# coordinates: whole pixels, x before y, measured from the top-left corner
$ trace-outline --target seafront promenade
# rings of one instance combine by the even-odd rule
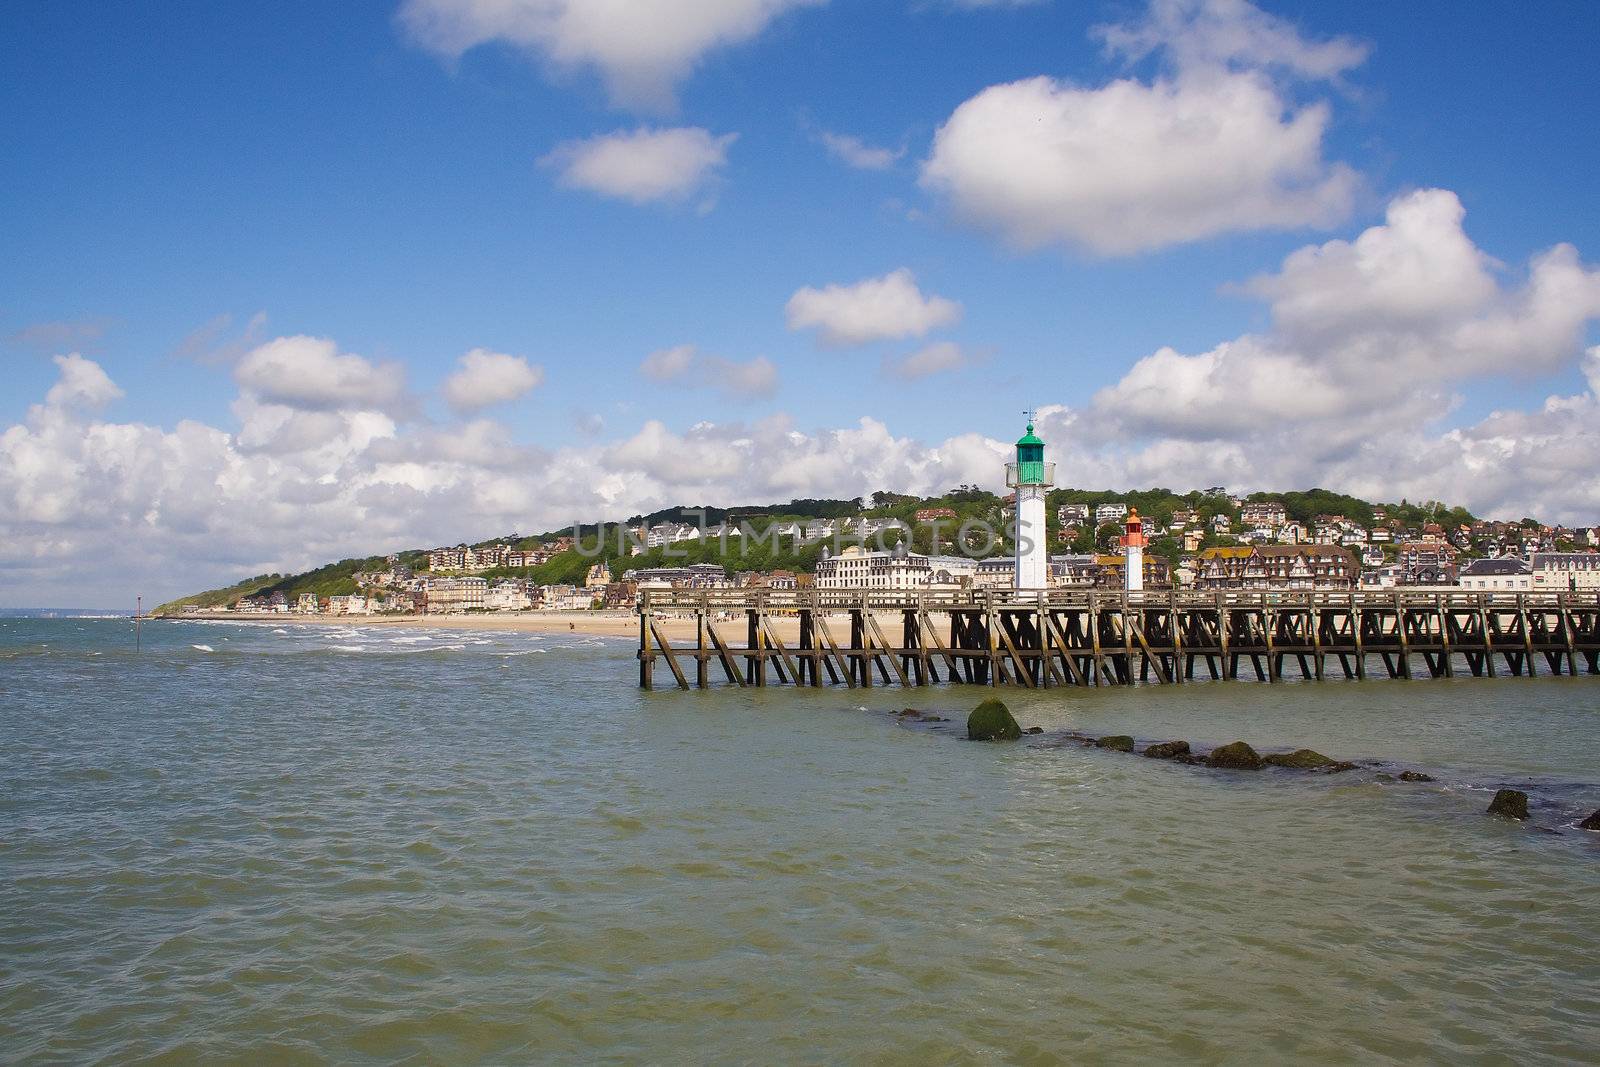
[[[681,689],[709,687],[716,673],[730,686],[929,685],[941,682],[1034,688],[1249,679],[1274,682],[1291,675],[1314,680],[1472,676],[1600,675],[1600,593],[1334,592],[1178,592],[812,589],[791,591],[665,590],[640,593],[638,627],[639,685],[653,689],[659,663]],[[692,645],[665,629],[667,617],[693,620]]]

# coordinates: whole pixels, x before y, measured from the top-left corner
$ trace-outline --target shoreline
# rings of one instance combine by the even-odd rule
[[[591,610],[509,612],[505,613],[416,615],[358,615],[324,616],[284,614],[253,615],[240,613],[216,612],[144,617],[148,622],[228,622],[249,625],[271,625],[387,627],[490,631],[545,634],[566,633],[639,639],[639,616],[636,612],[613,609]],[[697,635],[695,619],[663,616],[656,620],[663,633],[676,644],[680,639],[694,643]],[[798,640],[798,617],[773,617],[769,619],[783,640]],[[743,619],[716,620],[719,634],[731,633],[733,627],[743,628]]]

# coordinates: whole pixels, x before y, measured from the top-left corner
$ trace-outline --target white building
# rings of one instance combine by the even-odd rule
[[[523,611],[531,608],[533,602],[523,583],[511,580],[502,580],[487,591],[484,601],[484,607],[491,611]]]
[[[475,609],[484,609],[488,587],[488,580],[477,577],[431,579],[425,584],[426,608],[427,613],[457,613]]]
[[[1525,592],[1533,589],[1532,571],[1527,562],[1517,557],[1503,557],[1499,558],[1474,560],[1460,571],[1459,581],[1463,590],[1488,591]]]
[[[1531,560],[1532,588],[1539,591],[1600,591],[1600,553],[1575,553],[1535,552]]]
[[[1121,523],[1127,514],[1128,508],[1126,504],[1118,502],[1107,502],[1096,506],[1094,514],[1094,520],[1097,527],[1109,523]]]

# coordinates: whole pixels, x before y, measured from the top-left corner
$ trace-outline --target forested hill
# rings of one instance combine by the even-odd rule
[[[502,573],[544,584],[580,582],[595,558],[595,538],[604,536],[599,558],[609,561],[615,574],[623,569],[690,561],[726,562],[740,570],[788,569],[810,571],[823,548],[766,541],[724,561],[719,542],[687,542],[630,556],[619,550],[619,530],[666,523],[745,524],[758,531],[788,521],[866,517],[899,519],[914,526],[910,547],[918,551],[951,550],[947,542],[935,547],[930,532],[917,528],[916,513],[929,508],[950,509],[958,519],[944,521],[943,536],[948,538],[962,521],[972,520],[1003,527],[1003,497],[975,486],[961,485],[937,496],[921,497],[884,491],[859,499],[797,498],[786,503],[731,506],[677,506],[630,517],[625,523],[588,525],[533,535],[512,533],[475,542],[473,548],[498,543],[529,550],[577,535],[588,551],[562,550],[541,564]],[[1063,504],[1121,503],[1137,508],[1148,520],[1165,527],[1179,509],[1195,512],[1204,523],[1216,515],[1227,515],[1237,527],[1242,503],[1281,502],[1290,519],[1309,525],[1320,516],[1340,516],[1368,528],[1375,522],[1374,508],[1381,508],[1386,521],[1416,528],[1432,521],[1450,529],[1476,521],[1468,510],[1433,501],[1378,504],[1322,489],[1252,494],[1241,499],[1217,491],[1179,493],[1163,488],[1126,491],[1064,488],[1050,491],[1047,518],[1054,536],[1057,510]],[[356,574],[388,568],[391,554],[339,560],[299,574],[263,574],[226,587],[195,594],[161,605],[156,611],[169,614],[191,604],[203,609],[224,606],[246,596],[312,593],[322,597],[356,592]],[[1061,550],[1093,551],[1103,533],[1091,524],[1073,542],[1060,544]],[[392,554],[396,561],[416,571],[426,571],[427,548],[413,548]],[[966,551],[986,554],[1003,550],[1003,544],[967,544]]]

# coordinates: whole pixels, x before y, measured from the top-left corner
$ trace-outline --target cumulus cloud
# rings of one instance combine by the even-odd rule
[[[805,286],[792,295],[785,309],[790,330],[817,328],[825,344],[836,346],[850,346],[923,335],[934,329],[954,324],[962,316],[961,304],[939,296],[922,294],[910,269],[900,268],[882,277],[865,279],[852,285],[833,284],[820,289]]]
[[[776,392],[778,381],[777,367],[767,357],[756,357],[747,361],[738,361],[700,352],[696,346],[685,344],[653,352],[640,364],[641,375],[652,381],[720,391],[730,398],[744,400],[770,397]]]
[[[705,193],[702,207],[709,207],[714,200],[708,193],[726,161],[727,151],[737,134],[715,136],[699,127],[656,129],[643,127],[564,143],[543,158],[540,163],[559,170],[561,185],[643,205],[659,201],[682,201]]]
[[[123,390],[114,383],[99,364],[76,353],[52,357],[60,372],[57,381],[46,394],[45,403],[51,408],[80,408],[97,410],[124,395]]]
[[[1223,342],[1207,352],[1187,356],[1167,347],[1137,362],[1121,380],[1096,396],[1092,410],[1133,430],[1196,438],[1256,433],[1265,425],[1319,421],[1324,440],[1364,433],[1367,419],[1392,419],[1402,406],[1411,418],[1448,411],[1453,384],[1476,376],[1550,372],[1572,364],[1580,353],[1586,325],[1600,316],[1600,271],[1584,267],[1571,245],[1559,245],[1534,257],[1521,286],[1503,286],[1494,275],[1495,262],[1466,236],[1460,200],[1450,191],[1431,189],[1398,197],[1389,206],[1385,220],[1354,239],[1301,248],[1286,258],[1279,272],[1250,281],[1245,290],[1269,301],[1273,329]]]
[[[951,341],[939,341],[928,345],[900,359],[885,361],[885,368],[892,375],[910,380],[917,380],[938,374],[964,368],[970,364],[971,358],[963,347]]]
[[[462,355],[458,361],[458,369],[445,381],[442,391],[446,402],[458,412],[470,412],[518,399],[539,386],[544,380],[544,368],[529,363],[525,358],[477,348]]]
[[[890,168],[905,154],[905,149],[893,150],[871,145],[854,136],[822,130],[817,132],[816,138],[833,157],[856,169],[883,170]]]
[[[1349,42],[1312,43],[1301,40],[1291,27],[1238,0],[1157,3],[1147,23],[1099,30],[1115,49],[1133,54],[1160,48],[1172,54],[1175,73],[1146,82],[1124,78],[1088,89],[1044,76],[989,87],[958,106],[938,131],[920,177],[923,187],[946,199],[958,217],[1024,250],[1059,244],[1103,255],[1123,255],[1233,232],[1329,226],[1347,217],[1360,182],[1349,166],[1324,160],[1322,147],[1331,112],[1325,101],[1296,108],[1265,70],[1273,66],[1301,76],[1328,76],[1359,62],[1365,52]]]
[[[396,363],[374,363],[358,355],[340,353],[334,341],[301,335],[277,338],[248,352],[235,367],[234,378],[244,388],[263,401],[294,409],[315,410],[357,409],[390,410],[401,404],[405,397],[404,370]]]
[[[452,60],[480,45],[498,41],[541,58],[561,70],[591,67],[599,72],[615,104],[634,108],[666,110],[675,106],[675,89],[708,51],[754,39],[778,16],[820,0],[653,0],[647,4],[625,0],[405,0],[398,17],[413,41]]]
[[[519,445],[507,427],[488,418],[442,427],[400,426],[378,411],[304,409],[269,403],[245,391],[234,405],[235,430],[184,420],[169,430],[136,422],[105,422],[84,404],[43,402],[29,408],[25,421],[0,429],[0,595],[9,603],[119,604],[141,591],[151,600],[261,572],[296,570],[337,558],[563,527],[577,520],[615,519],[689,501],[726,505],[806,496],[847,497],[884,488],[927,494],[967,482],[998,488],[1014,431],[995,438],[974,431],[931,443],[893,433],[887,423],[868,418],[849,426],[803,430],[782,414],[750,423],[703,423],[678,431],[654,420],[601,448],[590,442],[548,451]],[[1075,485],[1282,488],[1319,484],[1376,498],[1444,499],[1464,503],[1479,513],[1574,522],[1600,518],[1600,352],[1598,347],[1581,356],[1589,391],[1551,398],[1531,411],[1498,411],[1475,424],[1440,432],[1421,422],[1376,422],[1372,436],[1322,453],[1288,419],[1203,445],[1172,436],[1097,436],[1097,412],[1046,406],[1039,413],[1039,430],[1053,450],[1071,450]],[[106,398],[112,391],[95,372],[63,357],[57,400]]]

